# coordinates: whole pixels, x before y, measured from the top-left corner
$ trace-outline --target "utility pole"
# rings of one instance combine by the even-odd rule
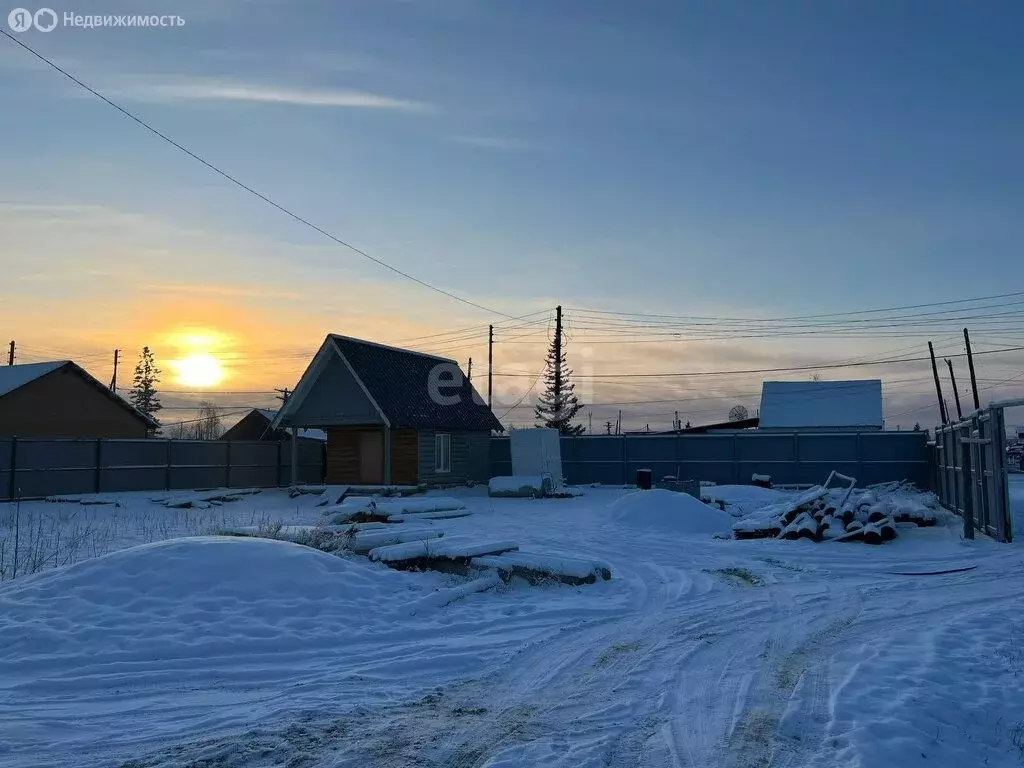
[[[16,343],[14,340],[9,341],[8,366],[14,366]]]
[[[945,425],[949,423],[942,394],[932,342],[928,341],[928,345],[933,373],[933,375],[940,412],[941,423]]]
[[[616,433],[617,435],[621,433],[621,420],[622,414],[621,409],[618,411],[618,415],[616,423]]]
[[[560,418],[563,405],[561,369],[561,363],[562,343],[561,339],[562,333],[562,308],[559,304],[556,308],[556,316],[555,337],[554,341],[555,347],[554,376],[553,391],[553,404],[556,417]]]
[[[979,398],[972,353],[968,331],[966,327],[963,330],[970,375],[975,411],[980,410],[980,402]]]
[[[473,362],[471,356],[468,361],[467,381],[471,383],[472,379],[472,368]]]
[[[488,408],[492,408],[493,378],[493,325],[489,325],[488,336],[488,396],[487,398]]]
[[[588,410],[588,432],[589,434],[593,434],[592,422],[592,412]]]
[[[959,394],[956,384],[955,376],[953,366],[951,361],[948,357],[945,361],[948,367],[955,399],[956,409],[957,407],[958,420],[962,420],[963,418]]]
[[[281,400],[282,406],[286,404],[292,392],[287,388],[280,389],[275,387],[275,392],[279,393],[277,399]]]
[[[113,373],[110,386],[110,390],[116,393],[117,389],[117,377],[120,349],[114,349],[113,366]]]
[[[612,432],[612,423],[609,419],[609,421],[606,421],[605,428],[606,426],[606,434],[611,436]]]

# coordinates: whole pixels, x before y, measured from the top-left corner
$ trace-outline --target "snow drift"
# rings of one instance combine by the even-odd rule
[[[710,506],[687,494],[660,489],[630,492],[608,505],[613,517],[618,522],[632,527],[655,528],[683,534],[709,534],[729,531],[733,519],[727,514]]]

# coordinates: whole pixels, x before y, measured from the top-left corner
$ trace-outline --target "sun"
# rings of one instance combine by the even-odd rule
[[[215,386],[224,380],[226,374],[220,360],[208,353],[193,353],[182,358],[171,362],[178,384],[190,387],[208,387]]]

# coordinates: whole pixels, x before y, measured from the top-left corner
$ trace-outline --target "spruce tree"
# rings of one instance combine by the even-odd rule
[[[567,363],[564,346],[556,333],[556,338],[552,340],[546,359],[546,366],[544,374],[545,392],[538,398],[539,402],[534,408],[538,426],[558,429],[561,435],[581,435],[584,431],[584,426],[571,424],[572,420],[583,406],[574,392],[574,385],[571,380],[572,372]]]
[[[159,383],[160,369],[156,367],[153,355],[149,347],[145,346],[142,351],[139,361],[135,368],[132,388],[129,394],[128,398],[132,405],[142,412],[151,417],[162,408],[155,385]]]

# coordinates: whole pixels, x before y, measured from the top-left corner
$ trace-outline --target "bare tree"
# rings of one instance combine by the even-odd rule
[[[223,423],[220,409],[213,402],[203,401],[198,406],[197,419],[171,425],[167,435],[173,439],[212,440],[219,439],[223,432]]]
[[[815,382],[820,382],[822,379],[820,372],[816,372],[811,375],[811,380]]]
[[[731,408],[728,414],[729,421],[739,421],[747,419],[749,417],[749,413],[746,407],[742,405],[736,405]]]

